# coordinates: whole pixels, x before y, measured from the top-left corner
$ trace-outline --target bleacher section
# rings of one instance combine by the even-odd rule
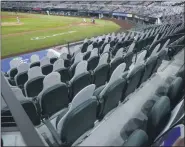
[[[62,8],[65,10],[76,10],[83,11],[84,9],[92,11],[99,11],[118,12],[134,14],[138,15],[157,18],[162,17],[174,15],[174,14],[181,15],[184,13],[184,2],[174,2],[160,1],[150,2],[146,1],[142,2],[132,1],[108,1],[107,3],[103,1],[90,1],[92,2],[84,1],[68,1],[52,2],[14,2],[10,3],[6,1],[2,2],[2,8],[13,8],[11,7],[18,8],[39,8],[43,9],[48,8],[46,9],[58,8]]]
[[[43,134],[44,132],[51,142],[47,141],[44,143],[49,144],[55,142],[56,138],[52,134],[45,124],[45,119],[49,120],[58,134],[60,139],[59,143],[65,145],[83,145],[88,146],[97,145],[101,146],[139,145],[151,145],[162,130],[170,116],[171,111],[178,103],[184,94],[182,85],[183,79],[182,74],[178,72],[184,63],[183,58],[183,45],[185,36],[184,31],[184,24],[174,23],[173,24],[151,25],[147,27],[139,28],[123,33],[118,33],[106,34],[95,38],[85,39],[82,45],[76,46],[76,52],[70,54],[66,48],[60,56],[58,56],[51,52],[41,59],[36,55],[32,55],[30,59],[31,63],[23,63],[19,60],[14,60],[10,61],[10,65],[11,69],[4,75],[15,94],[33,123],[44,142]],[[13,117],[4,102],[1,112],[1,116],[2,126],[16,126]],[[11,132],[3,132],[4,146]],[[137,138],[138,143],[133,145],[133,138]],[[24,145],[24,142],[19,140],[18,145]],[[14,141],[12,139],[12,146]]]

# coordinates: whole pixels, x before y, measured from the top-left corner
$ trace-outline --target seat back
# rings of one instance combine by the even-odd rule
[[[99,96],[100,108],[99,117],[102,118],[111,110],[117,106],[122,97],[122,92],[124,88],[126,85],[126,81],[122,76],[123,73],[126,67],[126,64],[124,63],[122,63],[115,69],[109,81],[106,85],[104,89],[102,91]]]
[[[87,51],[88,43],[86,42],[84,42],[83,46],[82,44],[81,52],[83,53]]]
[[[157,62],[155,67],[153,71],[153,72],[157,72],[158,69],[162,63],[163,59],[164,60],[167,53],[167,51],[165,50],[160,50],[157,54]]]
[[[83,59],[84,60],[88,60],[91,54],[91,51],[88,51],[84,54]]]
[[[87,48],[87,52],[92,51],[94,47],[93,46],[91,43]]]
[[[28,80],[24,85],[25,93],[27,97],[34,97],[36,96],[42,91],[43,87],[43,83],[44,75],[43,75],[40,67],[36,66],[37,67],[30,68],[28,71]]]
[[[98,65],[95,69],[94,72],[94,84],[98,87],[105,84],[108,79],[109,66],[108,61],[109,54],[108,53],[104,53],[100,58]]]
[[[52,72],[45,77],[43,81],[43,89],[39,95],[38,96],[39,102],[41,107],[41,111],[43,115],[47,115],[50,116],[62,109],[68,106],[69,101],[68,96],[68,88],[66,84],[61,82],[60,78],[60,74],[57,72]]]
[[[24,96],[21,90],[17,87],[13,87],[12,90],[14,93],[16,97],[20,102],[25,111],[30,119],[34,125],[39,125],[41,123],[40,119],[40,115],[38,110],[35,104],[29,99]],[[1,116],[2,126],[7,124],[4,122],[8,122],[10,123],[15,122],[11,113],[5,102],[3,103],[3,101],[1,102],[5,105],[2,105],[1,112]],[[6,116],[10,116],[8,117],[6,117]],[[3,116],[4,116],[5,116],[4,118]],[[15,123],[14,125],[16,125]]]
[[[30,68],[37,66],[40,66],[40,60],[38,55],[35,54],[30,57],[30,63],[31,61],[30,65]]]
[[[154,68],[157,62],[157,56],[153,56],[149,57],[145,64],[144,74],[141,80],[141,83],[145,82],[149,77],[150,79],[150,77],[153,73]]]
[[[91,54],[93,49],[93,45],[91,44],[90,44],[87,49],[87,52],[84,53],[83,60],[88,60]]]
[[[17,68],[18,72],[16,76],[15,77],[15,81],[17,86],[21,88],[25,87],[24,86],[24,85],[28,79],[28,74],[27,73],[29,69],[29,64],[25,63],[21,63]]]
[[[164,50],[168,45],[170,41],[170,39],[168,39],[164,44],[161,49],[158,50],[159,53],[160,50]]]
[[[68,53],[65,52],[61,53],[61,54],[59,58],[65,60],[69,60],[69,56],[70,56]]]
[[[170,101],[168,97],[164,96],[165,97],[162,97],[158,100],[156,102],[152,108],[149,114],[147,128],[147,132],[150,139],[149,139],[151,143],[153,141],[159,132],[163,129],[167,122],[169,118],[170,114]]]
[[[57,123],[57,131],[59,132],[61,139],[63,143],[70,146],[82,135],[87,131],[93,127],[94,127],[94,123],[96,120],[96,115],[97,103],[96,98],[92,97],[93,93],[95,89],[95,85],[93,84],[86,87],[79,92],[72,101],[70,107],[68,111]]]
[[[136,130],[130,135],[128,139],[123,145],[123,146],[127,147],[131,146],[146,147],[148,142],[148,136],[145,131],[141,130],[142,129],[138,129]]]
[[[136,65],[132,70],[130,70],[127,76],[127,87],[125,93],[124,91],[123,101],[124,99],[124,98],[130,94],[130,93],[134,92],[137,87],[138,89],[138,87],[140,83],[140,81],[143,75],[144,71],[144,64],[138,64],[140,65]]]
[[[54,64],[54,61],[55,63],[58,58],[58,57],[53,51],[49,51],[47,52],[47,56],[50,60],[50,63],[53,64]]]
[[[158,44],[153,50],[153,52],[152,50],[150,56],[155,56],[160,48],[161,44]],[[150,51],[149,50],[149,52],[150,52]]]
[[[90,70],[94,70],[97,66],[99,61],[98,48],[94,48],[91,52],[91,54],[88,60],[88,65],[87,70],[89,71]]]
[[[129,138],[129,137],[135,130],[140,129],[145,131],[147,128],[147,123],[148,119],[145,114],[144,115],[141,111],[140,113],[136,114],[134,117],[129,120],[128,121],[123,127],[120,132],[120,135],[124,142]]]
[[[142,114],[143,112],[148,118],[150,113],[150,112],[152,108],[156,102],[157,101],[161,98],[160,97],[156,95],[150,95],[152,96],[148,99],[150,100],[147,100],[144,104],[141,109]]]
[[[138,64],[146,62],[145,61],[145,59],[147,52],[146,50],[142,50],[142,52],[137,55],[136,63],[134,64]]]
[[[93,48],[97,48],[98,47],[98,43],[95,41],[92,43],[93,47]]]
[[[118,50],[122,47],[122,43],[118,41],[117,43],[111,52],[113,56],[115,56]]]
[[[14,80],[14,79],[18,72],[17,68],[11,68],[9,72],[9,77]]]
[[[69,72],[67,68],[65,68],[64,64],[64,60],[61,58],[57,60],[53,65],[53,71],[55,71],[59,73],[61,78],[61,82],[66,82],[70,80],[70,77]]]
[[[125,56],[123,58],[123,62],[127,64],[125,65],[127,65],[125,70],[128,70],[130,66],[132,63],[132,59],[134,54],[133,51],[135,47],[136,44],[134,43],[132,43],[129,47],[127,52]]]
[[[45,75],[47,75],[53,71],[53,66],[50,62],[50,58],[48,57],[44,57],[40,62],[41,70],[42,68],[42,73]]]
[[[100,56],[103,52],[105,47],[105,46],[109,43],[105,41],[104,42],[99,51]]]
[[[83,60],[83,55],[80,51],[74,58],[74,61],[69,70],[70,76],[73,77],[75,72],[76,67],[79,62]]]
[[[110,50],[110,44],[106,44],[102,53],[103,54],[104,53],[108,53]]]
[[[173,82],[170,84],[167,95],[170,99],[172,107],[176,106],[177,103],[181,100],[181,96],[183,89],[183,81],[181,77],[176,77],[178,78],[175,78]]]
[[[21,60],[19,59],[14,60],[16,59],[12,59],[9,64],[10,66],[10,70],[8,72],[10,78],[14,80],[14,78],[17,74],[18,72],[17,67],[21,64]]]
[[[185,80],[184,76],[185,78],[185,67],[184,64],[176,74],[177,77],[181,77],[184,81]]]
[[[110,66],[110,76],[111,76],[114,70],[122,63],[123,63],[123,59],[120,53],[120,56],[115,56],[115,58],[111,61]]]
[[[89,72],[87,70],[87,61],[81,61],[76,67],[74,76],[73,77],[70,81],[70,97],[71,99],[82,89],[88,85],[90,85],[91,81],[91,76]]]

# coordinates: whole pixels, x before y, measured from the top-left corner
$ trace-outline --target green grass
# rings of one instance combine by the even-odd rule
[[[19,13],[20,21],[25,24],[18,26],[2,26],[1,35],[2,33],[2,46],[1,44],[2,52],[2,56],[5,56],[22,52],[35,50],[41,48],[46,48],[49,46],[59,45],[64,44],[68,42],[72,42],[99,35],[108,33],[113,32],[119,29],[120,27],[116,24],[111,21],[103,20],[96,20],[96,25],[90,25],[86,26],[74,25],[82,22],[82,18],[71,17],[51,16],[35,14],[27,14]],[[16,22],[16,15],[11,13],[12,12],[2,12],[1,14],[2,18],[2,22]],[[51,37],[41,40],[31,40],[32,37],[45,36],[49,36],[60,33],[68,32],[69,31],[77,31],[74,33]],[[91,19],[87,19],[88,23]],[[44,30],[45,31],[41,31],[39,30]],[[6,17],[9,16],[8,18]],[[20,18],[23,17],[25,18]]]

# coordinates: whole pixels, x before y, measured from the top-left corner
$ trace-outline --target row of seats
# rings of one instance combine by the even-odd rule
[[[124,142],[123,146],[148,146],[152,144],[155,139],[159,134],[165,126],[170,118],[171,112],[176,105],[181,101],[184,94],[184,92],[180,97],[179,94],[183,92],[183,86],[182,88],[183,81],[181,77],[172,76],[174,77],[172,77],[167,78],[167,79],[156,91],[154,95],[152,95],[150,99],[143,105],[140,113],[136,116],[127,122],[127,124],[121,129],[120,134]],[[176,101],[174,104],[174,100]]]
[[[133,65],[133,69],[129,71],[125,71],[126,67],[125,63],[120,64],[114,71],[108,83],[100,87],[96,90],[95,94],[101,102],[98,107],[100,111],[97,117],[101,118],[118,104],[120,100],[123,101],[125,97],[134,91],[141,84],[140,82],[145,80],[151,76],[153,68],[145,68],[144,64],[148,65],[147,64],[153,57],[146,62],[147,63],[137,64]],[[37,96],[37,98],[41,107],[41,111],[44,116],[46,114],[50,116],[63,108],[67,107],[70,101],[71,101],[69,93],[70,91],[65,83],[62,83],[60,79],[60,74],[56,72],[50,74],[45,77],[41,74],[41,69],[39,73],[38,71],[39,67],[33,67],[28,71],[28,75],[31,79],[25,84],[28,90],[26,92],[27,99],[30,99],[27,97],[33,97]],[[90,73],[85,73],[84,69],[88,66],[86,61],[81,61],[77,66],[75,76],[79,78],[79,82],[74,84],[76,87],[72,86],[73,89],[71,90],[76,92],[72,94],[72,98],[84,87],[92,83],[87,80]],[[108,101],[105,106],[105,100],[102,101],[101,99],[111,100],[111,97],[115,96],[116,93],[116,99],[115,97],[114,102]],[[140,56],[143,57],[138,59],[142,59],[145,57],[142,55]],[[143,52],[145,56],[147,52]],[[155,63],[151,65],[157,65]],[[73,82],[75,78],[72,79]],[[103,107],[105,107],[103,112]],[[81,74],[81,78],[79,77]],[[49,98],[52,97],[52,99]],[[35,121],[38,122],[40,121]],[[36,124],[38,123],[33,123]]]

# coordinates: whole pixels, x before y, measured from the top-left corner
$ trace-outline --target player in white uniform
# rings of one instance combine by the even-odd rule
[[[84,18],[83,17],[83,22],[87,23],[86,22],[86,19]]]
[[[20,23],[20,20],[18,16],[17,17],[17,23]]]

